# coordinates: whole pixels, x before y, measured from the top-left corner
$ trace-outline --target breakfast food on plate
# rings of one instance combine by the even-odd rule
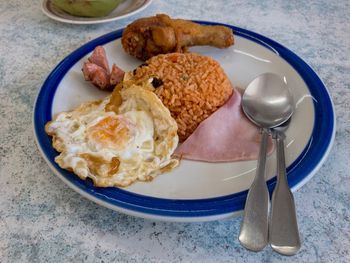
[[[127,26],[122,35],[122,44],[125,51],[131,55],[142,60],[146,60],[156,55],[177,52],[185,52],[188,47],[200,45],[207,45],[222,48],[228,47],[234,44],[234,39],[232,31],[230,28],[223,26],[216,26],[204,25],[181,19],[173,19],[164,14],[159,14],[155,16],[138,19]]]
[[[52,0],[53,5],[57,8],[74,16],[91,17],[98,17],[105,16],[112,12],[123,0]]]
[[[92,54],[88,59],[88,60],[84,62],[82,70],[84,77],[86,81],[90,81],[97,87],[103,90],[111,90],[120,82],[121,82],[124,76],[124,71],[114,64],[112,66],[112,72],[110,70],[107,57],[104,48],[101,46],[97,46],[94,50]]]
[[[233,91],[230,81],[221,67],[218,62],[208,57],[193,53],[172,53],[170,54],[160,55],[153,57],[134,70],[132,77],[134,81],[143,81],[150,78],[153,79],[154,92],[160,98],[163,103],[170,111],[178,126],[178,134],[181,142],[191,135],[200,123],[214,112],[228,100]]]
[[[72,171],[82,179],[91,178],[96,186],[104,187],[117,186],[127,186],[136,181],[149,181],[162,172],[168,171],[177,166],[178,160],[171,157],[178,143],[177,126],[169,111],[154,93],[145,87],[134,85],[124,86],[122,90],[116,89],[113,93],[103,100],[85,103],[72,111],[59,113],[53,120],[47,123],[45,127],[46,133],[53,137],[53,146],[60,154],[54,159],[61,168]],[[150,85],[146,81],[145,86]]]
[[[250,121],[245,116],[241,109],[241,95],[239,91],[235,91],[227,103],[202,122],[190,137],[175,150],[175,155],[184,159],[188,159],[200,161],[215,162],[230,162],[244,160],[250,160],[257,159],[259,153],[260,141],[260,134],[258,128]],[[272,140],[269,136],[268,149],[268,153],[273,152],[273,145]]]
[[[105,99],[84,103],[75,109],[57,114],[45,127],[46,133],[52,137],[52,145],[60,154],[54,159],[60,167],[73,172],[83,180],[90,178],[97,187],[125,187],[136,181],[149,181],[163,172],[170,171],[179,164],[179,158],[212,162],[226,162],[256,159],[258,155],[260,138],[258,130],[243,114],[240,106],[241,96],[239,92],[234,90],[226,74],[218,62],[211,58],[200,54],[186,52],[187,47],[198,45],[209,45],[221,48],[233,45],[234,41],[231,29],[223,26],[206,26],[180,19],[172,19],[166,15],[157,15],[153,17],[139,19],[129,25],[123,32],[122,45],[127,53],[146,61],[135,69],[126,73],[115,64],[110,69],[105,50],[102,46],[97,46],[82,67],[84,78],[102,90],[113,91]],[[271,138],[269,144],[269,153],[273,149]],[[179,141],[183,143],[178,147]]]

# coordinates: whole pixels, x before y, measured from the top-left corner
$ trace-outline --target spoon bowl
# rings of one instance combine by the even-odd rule
[[[290,93],[284,80],[281,79],[278,75],[271,73],[266,73],[261,75],[260,75],[251,82],[247,87],[242,98],[242,107],[244,112],[250,120],[260,127],[263,128],[272,128],[280,125],[289,119],[293,113],[294,110],[292,93]]]

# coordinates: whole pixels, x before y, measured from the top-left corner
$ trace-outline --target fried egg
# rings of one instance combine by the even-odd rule
[[[102,187],[121,186],[127,186],[136,181],[149,181],[159,174],[171,170],[178,165],[178,160],[171,157],[178,143],[177,126],[169,111],[152,91],[136,85],[131,86],[115,92],[103,100],[84,103],[72,111],[59,113],[53,120],[47,123],[45,127],[46,133],[52,137],[53,146],[60,154],[54,159],[61,168],[72,171],[82,179],[91,178],[96,186]]]

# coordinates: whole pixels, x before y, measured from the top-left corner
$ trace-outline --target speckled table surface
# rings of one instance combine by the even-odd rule
[[[225,262],[350,262],[350,150],[350,56],[350,2],[346,0],[332,1],[185,1],[166,1],[156,0],[146,9],[133,17],[116,22],[97,25],[71,25],[52,21],[41,12],[39,1],[12,0],[0,2],[0,92],[1,96],[0,119],[0,199],[0,262]],[[56,64],[72,51],[89,40],[130,23],[133,19],[161,12],[178,17],[225,22],[263,34],[283,44],[306,60],[316,71],[326,84],[334,101],[337,117],[337,132],[334,146],[327,160],[311,181],[295,194],[300,231],[303,245],[299,253],[292,257],[282,257],[268,248],[258,253],[248,252],[240,246],[237,237],[241,218],[203,223],[176,223],[154,222],[121,214],[99,206],[81,196],[66,186],[61,180],[54,176],[39,153],[34,141],[31,118],[34,101],[43,81]]]

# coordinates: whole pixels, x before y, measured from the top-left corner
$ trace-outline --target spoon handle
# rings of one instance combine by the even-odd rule
[[[258,251],[262,250],[268,244],[268,214],[269,194],[265,179],[265,171],[267,152],[267,140],[269,135],[267,129],[262,129],[262,138],[260,147],[259,158],[255,178],[249,190],[246,201],[243,218],[239,236],[239,240],[242,245],[249,250]]]
[[[277,183],[272,196],[272,200],[271,219],[269,229],[269,241],[273,249],[277,252],[284,255],[293,255],[297,253],[301,246],[300,241],[298,228],[295,207],[293,195],[289,188],[286,173],[284,147],[284,133],[277,132],[276,136],[277,150]]]

